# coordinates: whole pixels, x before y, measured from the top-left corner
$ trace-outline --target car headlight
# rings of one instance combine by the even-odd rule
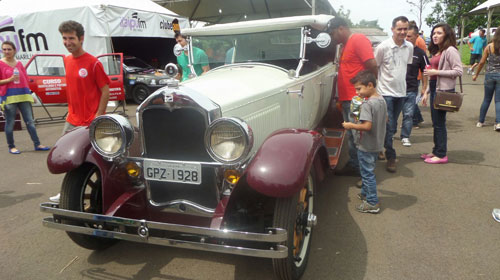
[[[206,142],[206,147],[209,154],[214,160],[225,163],[234,163],[243,159],[247,156],[253,145],[253,133],[249,126],[244,122],[236,118],[220,118],[211,123],[207,130],[205,138]]]
[[[90,125],[90,141],[94,149],[107,160],[111,160],[125,153],[126,150],[130,145],[134,138],[133,128],[128,119],[120,115],[114,114],[103,115],[96,118]]]

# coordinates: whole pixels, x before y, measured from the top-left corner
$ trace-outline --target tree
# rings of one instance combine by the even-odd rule
[[[345,9],[343,5],[341,5],[337,12],[337,16],[342,18],[346,21],[350,28],[351,27],[353,26],[353,23],[350,18],[350,11],[349,9]]]
[[[445,22],[456,29],[460,35],[461,33],[461,20],[464,15],[480,4],[487,0],[437,0],[436,4],[433,9],[433,12],[426,18],[426,22],[429,27],[431,27],[437,23],[441,22]],[[465,22],[464,33],[466,34],[475,30],[480,27],[486,27],[487,21],[487,17],[482,15],[476,16],[469,16]],[[498,19],[491,24],[494,26],[498,23]]]
[[[411,7],[410,11],[414,13],[417,17],[418,21],[418,26],[419,30],[421,29],[422,25],[423,16],[423,12],[425,8],[429,3],[433,1],[434,0],[406,0],[406,1]]]
[[[354,25],[354,27],[363,28],[376,28],[382,30],[384,29],[380,27],[378,23],[378,20],[370,20],[372,21],[365,20],[361,20],[359,23]]]
[[[350,18],[350,10],[345,8],[341,5],[337,12],[337,16],[343,18],[347,23],[349,27],[366,28],[376,28],[382,30],[384,30],[378,24],[378,20],[370,20],[372,21],[366,20],[361,20],[358,24],[354,24]]]

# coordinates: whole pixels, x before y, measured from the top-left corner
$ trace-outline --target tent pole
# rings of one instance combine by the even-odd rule
[[[491,21],[493,13],[495,8],[492,8],[488,10],[488,14],[487,27],[487,40],[489,43],[490,39],[490,33]]]

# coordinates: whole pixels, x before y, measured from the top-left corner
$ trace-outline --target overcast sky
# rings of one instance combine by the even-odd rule
[[[406,16],[411,20],[417,21],[417,16],[410,11],[411,7],[405,0],[329,0],[336,11],[340,8],[341,4],[346,10],[350,10],[350,18],[354,23],[358,23],[361,20],[373,20],[377,19],[380,27],[381,27],[390,35],[392,35],[390,28],[394,18],[402,15]],[[423,15],[424,20],[431,12],[435,2],[432,2],[427,5]],[[431,28],[427,26],[423,20],[422,28],[426,37],[429,35]]]

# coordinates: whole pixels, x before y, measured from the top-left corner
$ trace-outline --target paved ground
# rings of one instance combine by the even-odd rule
[[[319,192],[317,203],[319,223],[314,232],[311,258],[304,279],[499,279],[500,239],[500,225],[491,218],[491,208],[500,207],[500,168],[499,133],[493,131],[494,111],[492,106],[487,119],[488,127],[475,128],[483,91],[481,82],[471,83],[470,77],[465,77],[465,105],[461,112],[448,115],[449,151],[450,164],[436,166],[425,164],[419,159],[419,154],[432,149],[432,132],[428,108],[423,110],[426,123],[423,128],[414,131],[412,137],[413,147],[407,148],[394,141],[399,157],[397,174],[389,174],[384,169],[384,162],[379,163],[377,173],[382,210],[379,215],[363,214],[354,211],[358,189],[354,185],[357,178],[328,176]],[[151,279],[272,279],[272,268],[268,260],[224,255],[123,242],[103,252],[93,252],[82,249],[73,244],[64,232],[43,228],[40,221],[45,215],[39,212],[39,204],[59,190],[63,176],[49,174],[45,165],[47,152],[33,152],[27,131],[15,132],[17,146],[24,152],[20,155],[8,155],[4,136],[0,136],[0,211],[0,218],[3,224],[0,228],[0,279],[100,279],[104,280]],[[62,124],[38,125],[38,132],[44,144],[53,145],[61,132]],[[36,116],[43,117],[45,112],[35,107]],[[134,116],[135,106],[128,106],[129,115]],[[62,108],[52,108],[51,112],[62,112]]]

